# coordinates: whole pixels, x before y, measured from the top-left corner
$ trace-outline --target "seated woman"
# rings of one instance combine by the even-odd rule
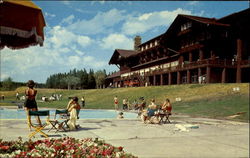
[[[149,105],[147,110],[145,111],[144,112],[141,116],[142,121],[143,121],[145,124],[146,120],[150,120],[151,117],[154,116],[158,109],[156,104],[155,103],[155,99],[152,99],[151,102],[151,104]],[[157,116],[156,118],[158,119]]]
[[[75,130],[76,128],[76,121],[78,117],[79,112],[76,111],[80,111],[81,108],[79,103],[78,102],[78,97],[73,97],[72,100],[70,100],[67,106],[67,109],[70,115],[70,119],[69,120],[68,125],[70,129],[71,130]]]
[[[166,99],[162,105],[161,108],[161,109],[164,113],[168,112],[166,113],[171,114],[172,108],[172,106],[169,99]]]

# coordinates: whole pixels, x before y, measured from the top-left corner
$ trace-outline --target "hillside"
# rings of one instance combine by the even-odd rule
[[[160,86],[148,87],[124,88],[81,90],[71,90],[49,89],[38,89],[38,97],[37,95],[38,106],[41,107],[62,108],[66,107],[68,101],[68,97],[73,96],[78,96],[79,98],[84,95],[86,102],[86,108],[93,109],[114,109],[113,100],[114,96],[117,95],[119,99],[119,104],[121,108],[123,98],[128,98],[131,104],[135,99],[137,99],[142,96],[146,99],[147,103],[150,103],[150,99],[155,98],[157,104],[162,104],[165,98],[169,98],[173,105],[173,112],[178,113],[189,114],[194,116],[198,116],[218,118],[229,118],[239,120],[249,121],[249,86],[248,82],[243,84],[204,84],[200,85],[194,84],[182,85]],[[16,89],[16,91],[5,91],[0,93],[5,95],[7,101],[11,101],[15,100],[15,93],[18,91],[22,96],[25,89],[25,87]],[[54,93],[63,95],[62,101],[45,102],[41,102],[40,98],[43,96],[50,96]],[[2,102],[0,105],[10,105],[12,104]],[[232,90],[238,86],[239,91],[234,91]],[[181,98],[181,101],[177,102],[175,98]]]

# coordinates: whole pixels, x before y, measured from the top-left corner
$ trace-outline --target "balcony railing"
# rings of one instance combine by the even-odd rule
[[[133,72],[130,76],[122,77],[122,79],[128,79],[135,78],[139,76],[150,76],[154,74],[160,74],[167,73],[173,71],[180,71],[185,70],[202,67],[208,66],[219,67],[236,68],[237,66],[237,62],[235,61],[224,59],[226,60],[216,59],[205,59],[205,60],[190,62],[183,62],[183,64],[171,67],[165,68],[160,68],[146,72],[143,74]],[[242,65],[246,66],[250,66],[250,60],[242,60],[240,63],[242,67]]]

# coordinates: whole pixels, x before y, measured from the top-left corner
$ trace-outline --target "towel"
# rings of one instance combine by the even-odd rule
[[[77,113],[76,109],[74,107],[70,112],[70,119],[68,123],[70,130],[75,130],[76,128]]]

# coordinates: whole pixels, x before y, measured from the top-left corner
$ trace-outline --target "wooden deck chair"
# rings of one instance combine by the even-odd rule
[[[45,137],[48,138],[48,135],[46,134],[42,131],[46,126],[50,124],[49,121],[49,116],[50,118],[49,111],[50,110],[47,110],[43,111],[28,111],[28,125],[36,130],[34,131],[33,131],[29,134],[29,138],[33,137],[35,134],[39,133]],[[39,124],[33,124],[31,121],[31,116],[47,116],[46,120],[42,125],[42,126]]]
[[[57,130],[54,132],[58,132],[61,128],[63,131],[67,131],[66,128],[68,128],[67,122],[69,121],[68,111],[66,109],[64,110],[60,110],[56,109],[54,117],[54,120],[49,120],[50,123],[52,127],[50,128],[48,132],[54,129]],[[58,116],[59,114],[59,118]]]

